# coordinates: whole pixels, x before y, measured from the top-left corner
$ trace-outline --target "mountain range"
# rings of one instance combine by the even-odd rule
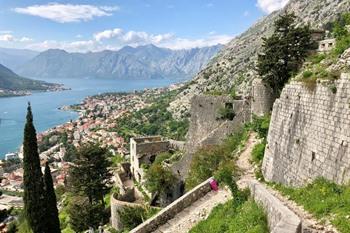
[[[0,48],[0,64],[1,64],[13,70],[15,70],[21,66],[22,65],[29,61],[39,54],[39,52],[31,50],[25,49],[20,49],[4,48]]]
[[[14,70],[19,74],[26,77],[43,79],[76,78],[84,78],[88,77],[99,78],[130,79],[142,79],[163,78],[180,79],[190,78],[207,65],[208,61],[216,55],[222,47],[222,45],[184,50],[172,50],[164,48],[160,48],[150,44],[151,45],[140,46],[135,48],[127,46],[117,51],[113,51],[107,50],[99,52],[77,53],[71,53],[58,49],[51,49],[43,52],[19,66]]]

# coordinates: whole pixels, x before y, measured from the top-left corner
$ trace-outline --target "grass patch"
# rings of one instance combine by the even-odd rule
[[[313,55],[312,55],[308,58],[308,62],[309,60],[313,65],[318,64],[322,61],[327,57],[326,54],[322,53],[317,53]]]
[[[207,219],[198,223],[195,227],[190,230],[190,233],[269,233],[268,227],[267,220],[266,216],[263,211],[253,200],[249,199],[241,204],[237,205],[231,200],[224,204],[221,204],[215,207]]]
[[[268,132],[271,118],[270,115],[266,115],[261,117],[254,115],[253,114],[253,119],[251,123],[250,124],[251,129],[257,133],[258,133],[259,138],[263,139],[267,137]]]
[[[299,188],[293,188],[285,187],[281,185],[275,185],[274,187],[285,195],[289,197],[297,203],[303,206],[308,211],[314,215],[318,219],[326,219],[330,221],[341,233],[346,233],[350,232],[350,186],[343,186],[337,185],[323,178],[319,178],[310,184],[305,187]]]
[[[261,143],[255,145],[252,151],[252,161],[255,163],[259,163],[263,160],[264,156],[264,153],[266,144],[265,142],[261,142]]]
[[[301,80],[304,87],[311,91],[314,91],[316,89],[317,85],[317,77],[313,77],[311,78],[303,79]]]
[[[154,215],[159,212],[159,209],[150,207],[133,207],[129,206],[131,207],[124,207],[123,209],[119,210],[118,211],[120,218],[120,220],[123,226],[123,231],[129,231],[134,228],[136,227],[143,222]]]

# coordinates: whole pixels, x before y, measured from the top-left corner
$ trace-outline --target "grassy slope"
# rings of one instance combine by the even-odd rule
[[[326,219],[330,221],[341,233],[346,233],[350,232],[350,185],[344,186],[337,185],[333,183],[322,178],[319,178],[311,184],[301,188],[291,188],[280,185],[273,186],[277,189],[300,205],[304,206],[305,209],[314,215],[317,219]]]
[[[227,232],[232,233],[265,233],[269,232],[268,227],[267,220],[266,216],[263,211],[254,201],[249,199],[240,205],[236,206],[232,200],[224,204],[219,205],[215,207],[209,216],[206,220],[202,221],[192,229],[191,229],[190,233],[223,233]]]

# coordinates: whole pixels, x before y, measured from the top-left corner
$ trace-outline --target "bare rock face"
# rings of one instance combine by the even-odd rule
[[[338,72],[344,70],[348,70],[350,67],[350,48],[344,51],[344,52],[335,64],[331,65],[327,70],[331,72]]]
[[[227,91],[235,87],[239,95],[249,95],[251,87],[252,80],[258,76],[255,71],[255,65],[259,51],[261,50],[262,38],[271,35],[273,28],[273,23],[282,12],[295,12],[301,23],[309,24],[315,28],[326,28],[327,24],[343,13],[350,11],[350,0],[291,0],[284,9],[272,13],[259,21],[245,32],[233,40],[210,62],[208,66],[197,75],[192,82],[189,83],[186,89],[179,94],[175,101],[172,102],[169,108],[176,118],[180,118],[184,116],[188,113],[191,98],[195,95],[214,90]]]

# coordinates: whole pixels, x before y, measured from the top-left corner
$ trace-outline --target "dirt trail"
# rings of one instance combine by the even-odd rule
[[[243,189],[247,187],[248,183],[248,181],[255,180],[254,167],[251,163],[250,160],[252,151],[255,145],[259,143],[256,133],[251,133],[246,143],[245,149],[243,151],[236,162],[236,164],[239,169],[241,174],[240,178],[237,183],[240,189]]]
[[[266,188],[287,207],[291,210],[302,219],[303,225],[302,233],[339,233],[336,229],[328,223],[324,224],[314,218],[313,216],[303,209],[303,207],[298,205],[293,201],[282,195],[277,191],[265,185]],[[246,188],[248,182],[252,180],[256,180],[254,172],[254,167],[250,161],[252,151],[255,145],[259,143],[259,141],[257,138],[257,134],[251,133],[248,140],[246,144],[245,150],[241,153],[236,163],[237,167],[241,170],[241,174],[240,178],[237,183],[240,188]]]
[[[218,192],[212,191],[192,204],[181,212],[177,214],[174,218],[170,220],[165,224],[161,226],[154,232],[157,233],[183,233],[187,232],[196,225],[199,221],[206,219],[209,215],[212,209],[219,204],[227,202],[231,197],[231,195],[228,190],[224,189],[220,189]]]

